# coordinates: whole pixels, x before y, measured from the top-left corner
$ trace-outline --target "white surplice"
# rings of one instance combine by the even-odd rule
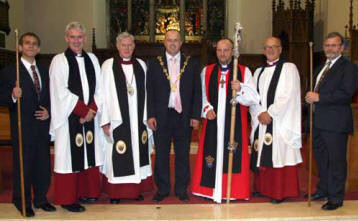
[[[221,203],[222,197],[222,178],[223,170],[224,152],[224,148],[228,148],[224,144],[225,118],[231,116],[226,116],[226,104],[227,100],[226,93],[226,82],[222,87],[219,83],[218,90],[218,101],[216,117],[217,121],[217,145],[216,166],[216,170],[215,187],[213,191],[213,196],[204,196],[212,199],[216,202]],[[240,82],[241,90],[237,92],[236,102],[242,105],[247,106],[258,104],[259,100],[259,96],[255,88],[254,82],[253,80],[251,71],[246,67],[245,68],[244,83]],[[205,118],[208,111],[213,109],[213,107],[207,99],[205,83],[206,66],[201,73],[202,95],[202,102],[203,106],[202,117]],[[228,71],[221,73],[220,82],[222,79],[226,81],[226,74],[228,74]],[[201,196],[203,195],[196,193],[192,194]],[[211,76],[212,76],[218,73],[212,73]],[[229,81],[228,84],[232,84]],[[231,93],[229,90],[227,93]],[[236,108],[239,108],[238,104]]]
[[[73,111],[79,98],[68,89],[69,69],[69,65],[64,52],[55,56],[52,60],[49,73],[50,77],[51,118],[50,129],[51,140],[54,140],[54,155],[55,159],[54,166],[54,171],[57,173],[73,173],[71,159],[71,150],[68,118]],[[103,148],[104,136],[103,131],[99,126],[99,117],[102,111],[103,100],[101,96],[101,74],[98,60],[94,54],[88,53],[94,67],[96,78],[96,86],[94,95],[94,99],[98,108],[96,116],[94,119],[95,165],[99,166],[103,165]],[[84,103],[89,105],[89,88],[85,68],[84,57],[76,57],[79,68],[82,86]],[[86,142],[84,142],[84,157],[85,161],[84,169],[88,168],[86,148]],[[82,136],[85,137],[84,131]]]
[[[112,154],[113,152],[113,131],[124,122],[123,121],[119,104],[113,70],[113,57],[103,62],[102,69],[103,85],[105,89],[104,91],[105,101],[105,110],[101,117],[101,126],[108,124],[110,124],[110,137],[106,136],[105,155],[105,163],[101,170],[108,179],[108,182],[113,184],[128,183],[139,183],[144,179],[152,175],[151,160],[150,155],[152,151],[153,140],[152,131],[147,127],[148,135],[148,149],[149,165],[147,165],[140,167],[140,158],[138,132],[138,121],[143,119],[143,123],[147,126],[147,101],[145,92],[145,101],[143,115],[138,117],[137,90],[135,75],[133,75],[133,65],[121,65],[126,78],[129,83],[131,83],[135,93],[132,96],[128,94],[128,102],[130,123],[131,137],[132,150],[134,165],[134,174],[120,177],[114,177],[113,170]],[[137,60],[143,69],[145,76],[147,68],[145,64],[141,59],[137,59]]]
[[[264,136],[266,132],[266,125],[259,124],[258,117],[260,113],[267,111],[272,118],[273,126],[272,160],[274,168],[281,168],[285,166],[292,166],[302,162],[302,159],[300,149],[302,147],[301,134],[301,104],[300,81],[299,73],[295,64],[287,62],[283,64],[283,65],[281,74],[277,86],[273,104],[267,107],[267,94],[272,76],[276,66],[266,67],[259,80],[259,88],[261,105],[255,105],[250,107],[250,111],[252,118],[252,124],[251,143],[253,143],[254,135],[256,129],[259,125],[258,150],[258,157],[257,166],[260,167],[260,159],[263,146]],[[262,68],[258,68],[254,74],[255,87],[256,87],[259,73],[261,72]]]

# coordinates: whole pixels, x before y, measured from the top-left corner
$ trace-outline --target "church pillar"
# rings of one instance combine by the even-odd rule
[[[185,0],[180,0],[180,28],[181,38],[184,43],[185,41]]]
[[[150,0],[149,3],[149,40],[150,42],[154,42],[155,40],[155,15],[154,17],[155,11],[155,2],[154,0]]]
[[[127,8],[128,13],[127,16],[127,23],[128,21],[127,26],[128,32],[131,32],[132,26],[132,0],[127,0],[127,5],[128,3]]]

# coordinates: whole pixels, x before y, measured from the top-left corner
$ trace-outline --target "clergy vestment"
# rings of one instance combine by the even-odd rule
[[[114,198],[118,199],[121,198],[133,199],[137,198],[141,192],[151,191],[153,187],[152,180],[152,171],[150,157],[153,143],[152,132],[147,126],[146,89],[145,91],[146,65],[141,59],[135,59],[123,62],[121,57],[116,56],[105,61],[102,66],[102,74],[104,90],[105,110],[101,117],[101,126],[110,124],[110,137],[107,137],[105,148],[105,162],[102,171],[107,178],[107,190],[111,199]]]
[[[288,197],[297,197],[299,193],[298,184],[297,169],[296,165],[302,162],[300,150],[301,146],[301,111],[300,80],[298,70],[294,64],[279,60],[271,66],[263,67],[257,69],[254,74],[255,84],[260,95],[260,104],[250,107],[250,111],[252,116],[252,126],[251,141],[253,148],[251,167],[256,172],[255,179],[255,190],[264,195],[276,200],[281,200]],[[259,124],[258,117],[260,113],[267,111],[272,118],[272,122],[268,125]]]
[[[76,202],[78,197],[98,198],[100,192],[100,175],[97,167],[103,165],[103,139],[104,135],[102,130],[99,126],[99,116],[102,110],[100,67],[97,58],[91,53],[83,52],[82,56],[77,56],[68,48],[66,52],[56,55],[51,62],[50,71],[51,120],[50,129],[50,133],[54,142],[54,152],[55,160],[54,164],[55,180],[55,203],[63,205],[71,204]],[[80,125],[79,120],[85,117],[89,108],[98,112],[92,121]]]
[[[201,74],[202,84],[202,96],[203,104],[202,117],[206,118],[206,115],[209,110],[214,110],[216,114],[216,118],[212,120],[205,119],[199,144],[192,184],[192,191],[194,195],[202,196],[213,199],[216,202],[220,203],[222,198],[226,197],[227,174],[228,158],[228,145],[230,133],[231,107],[230,101],[232,98],[231,82],[233,78],[232,67],[230,63],[228,70],[222,71],[220,65],[215,63],[204,68]],[[259,97],[255,89],[250,70],[246,66],[238,65],[238,80],[240,80],[241,89],[237,94],[236,100],[239,104],[236,109],[235,140],[239,144],[234,154],[231,194],[231,199],[249,199],[250,195],[249,155],[248,150],[247,110],[247,106],[259,103]]]

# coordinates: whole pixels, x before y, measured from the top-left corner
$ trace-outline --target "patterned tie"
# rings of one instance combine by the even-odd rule
[[[35,65],[31,65],[31,69],[32,71],[34,84],[35,88],[38,98],[39,101],[40,98],[40,90],[41,92],[40,85],[38,75],[36,71],[36,69]]]
[[[178,70],[177,71],[176,58],[171,58],[169,64],[169,68],[171,75],[171,84],[172,88],[174,85],[175,90],[173,91],[172,89],[172,91],[174,98],[174,109],[179,113],[183,112],[182,111],[182,108],[180,94],[179,89],[180,83],[180,79],[178,79],[180,74]]]
[[[319,80],[314,89],[314,92],[318,92],[320,86],[322,82],[322,81],[327,73],[330,69],[330,67],[331,61],[329,60],[326,64],[326,66]]]

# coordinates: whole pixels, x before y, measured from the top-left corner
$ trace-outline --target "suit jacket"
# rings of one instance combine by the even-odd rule
[[[20,62],[20,88],[22,89],[21,108],[21,117],[22,129],[23,143],[29,142],[35,138],[38,137],[49,140],[49,125],[50,121],[49,119],[42,121],[35,118],[35,111],[40,110],[40,105],[46,108],[50,114],[49,80],[48,68],[38,65],[37,65],[41,79],[41,88],[40,97],[39,101],[38,98],[33,81],[31,77],[22,62]],[[9,108],[10,116],[11,135],[13,144],[17,144],[18,137],[17,124],[17,103],[14,103],[12,99],[12,91],[15,85],[16,79],[16,68],[14,64],[3,69],[0,74],[0,105],[5,106]]]
[[[319,95],[319,102],[315,103],[314,119],[313,123],[317,128],[335,132],[351,133],[353,130],[353,120],[352,111],[350,106],[352,99],[352,97],[356,89],[357,75],[357,67],[352,63],[342,56],[337,60],[326,74],[322,81],[318,91]],[[321,71],[325,64],[321,64],[314,72],[314,85],[315,85],[319,72]]]
[[[167,121],[167,117],[170,91],[170,84],[157,58],[154,58],[148,62],[147,79],[147,113],[148,119],[154,117],[157,119],[158,127],[163,123]],[[182,114],[185,126],[189,127],[191,118],[199,120],[201,115],[201,108],[202,104],[201,93],[201,88],[199,64],[192,58],[190,58],[180,80],[180,93],[182,108]],[[183,67],[186,58],[181,52],[180,69]],[[164,67],[168,69],[165,53],[162,57]]]

